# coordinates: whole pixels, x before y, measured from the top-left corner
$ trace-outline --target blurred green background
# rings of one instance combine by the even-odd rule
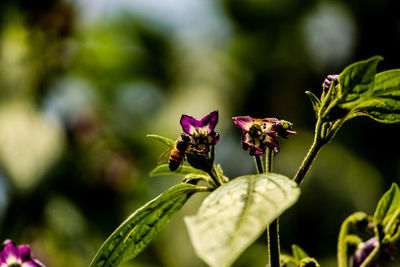
[[[347,64],[379,54],[386,58],[379,66],[379,71],[400,67],[400,18],[396,0],[368,1],[266,0],[78,0],[13,1],[2,0],[0,6],[0,239],[10,238],[19,243],[30,243],[35,255],[49,266],[87,266],[106,237],[133,211],[172,185],[180,182],[180,177],[149,177],[148,172],[156,166],[158,157],[165,149],[163,145],[146,139],[147,132],[173,138],[181,133],[179,122],[181,114],[189,114],[198,118],[215,109],[219,109],[220,119],[216,129],[222,135],[217,147],[217,160],[230,178],[255,172],[252,159],[240,147],[240,131],[231,121],[231,116],[275,117],[293,122],[298,135],[280,141],[281,151],[276,157],[274,170],[290,177],[294,175],[311,142],[315,119],[311,105],[304,91],[309,90],[319,95],[325,75],[339,73]],[[336,241],[341,221],[356,210],[372,213],[379,198],[392,182],[399,182],[400,170],[400,127],[396,125],[382,125],[366,118],[359,118],[346,124],[332,143],[325,147],[303,184],[301,200],[281,218],[281,246],[286,253],[293,242],[299,245],[324,266],[335,266]],[[195,255],[182,220],[183,216],[195,213],[205,193],[193,197],[147,249],[134,260],[122,266],[206,266]],[[265,266],[267,254],[265,234],[245,252],[235,266]]]

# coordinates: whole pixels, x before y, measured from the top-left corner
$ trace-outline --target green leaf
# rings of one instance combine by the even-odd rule
[[[292,248],[293,257],[297,260],[300,261],[301,259],[309,257],[307,253],[300,247],[294,244],[293,244],[291,248]]]
[[[179,184],[172,187],[136,211],[125,220],[111,235],[103,244],[90,265],[90,267],[107,267],[116,266],[133,258],[141,252],[154,238],[161,230],[180,209],[193,193],[208,190],[208,188],[198,186],[190,184]]]
[[[338,78],[339,84],[335,86],[332,86],[325,99],[322,105],[323,107],[328,106],[323,112],[322,117],[327,120],[337,120],[346,117],[350,112],[352,110],[366,98],[372,95],[377,65],[383,58],[379,56],[375,56],[365,60],[354,63],[347,67],[340,73]]]
[[[349,102],[354,101],[364,96],[369,93],[373,90],[377,64],[384,59],[380,56],[375,56],[366,60],[360,61],[352,64],[344,69],[339,75],[339,82],[340,86],[339,93],[340,102],[344,105]]]
[[[298,260],[297,260],[290,255],[284,254],[280,254],[280,263],[281,267],[297,267],[298,265]]]
[[[170,170],[168,164],[163,164],[159,165],[150,172],[151,177],[152,176],[165,175],[180,175],[197,174],[204,175],[208,176],[209,175],[205,172],[201,170],[188,166],[182,166],[177,169],[178,170],[172,171]]]
[[[157,140],[164,144],[168,146],[173,146],[175,142],[174,140],[161,136],[152,134],[148,134],[147,136],[146,134],[146,137]]]
[[[384,123],[400,123],[400,69],[395,69],[397,70],[392,70],[383,72],[376,75],[375,82],[372,95],[364,101],[357,105],[354,109],[353,113],[353,117],[358,116],[366,116],[370,117],[375,120]]]
[[[318,118],[318,114],[321,106],[321,102],[313,93],[309,91],[305,91],[305,92],[309,97],[316,115]]]
[[[216,267],[230,266],[245,249],[259,237],[270,223],[296,202],[300,194],[300,190],[296,183],[284,176],[273,173],[268,174],[250,175],[242,176],[232,180],[224,184],[217,189],[206,198],[198,211],[197,215],[185,218],[191,240],[198,256],[211,266]]]
[[[313,258],[309,257],[305,258],[301,260],[300,261],[298,266],[301,267],[320,267],[319,263]]]
[[[391,187],[382,197],[378,203],[374,216],[374,221],[375,225],[379,225],[379,224],[385,227],[388,222],[392,219],[392,216],[396,214],[396,210],[398,210],[400,206],[400,190],[397,184],[393,183]]]

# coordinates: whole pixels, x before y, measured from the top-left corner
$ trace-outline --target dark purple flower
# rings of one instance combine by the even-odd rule
[[[23,245],[17,246],[14,242],[10,240],[6,240],[3,244],[1,249],[0,256],[0,267],[45,267],[45,265],[36,259],[32,259],[30,247],[27,245]]]
[[[357,249],[353,257],[352,263],[352,267],[359,267],[371,253],[378,245],[378,241],[376,237],[374,237],[364,242],[359,244]],[[374,262],[372,266],[379,266],[375,263]]]
[[[214,129],[218,121],[218,109],[204,116],[200,121],[188,115],[182,115],[180,123],[184,132],[188,134],[192,137],[192,148],[196,151],[205,154],[209,152],[209,147],[216,145],[219,139],[219,133],[215,132]]]
[[[338,81],[339,75],[328,75],[324,81],[322,87],[323,85],[323,90],[326,94],[327,92],[331,86],[332,82],[332,81],[336,84]]]
[[[284,124],[276,118],[268,118],[260,119],[254,118],[247,116],[241,116],[237,117],[233,117],[233,122],[241,128],[243,133],[241,138],[241,142],[243,149],[250,151],[250,155],[261,155],[265,152],[266,148],[272,149],[275,153],[279,152],[279,145],[276,139],[278,135],[285,137],[291,134],[296,134],[296,132],[291,130],[291,123],[284,121]]]

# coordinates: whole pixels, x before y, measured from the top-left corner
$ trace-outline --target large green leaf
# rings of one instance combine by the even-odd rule
[[[177,169],[178,170],[172,171],[170,170],[168,164],[160,164],[162,165],[158,165],[155,169],[153,169],[150,173],[151,176],[164,175],[180,175],[197,174],[204,175],[208,176],[209,175],[205,172],[201,170],[188,166],[182,166]]]
[[[357,116],[361,115],[368,116],[380,122],[385,123],[400,123],[400,69],[395,69],[397,70],[392,70],[383,72],[376,75],[374,88],[373,89],[372,95],[359,104],[354,108],[354,115]]]
[[[238,177],[221,186],[207,197],[198,211],[197,215],[185,218],[192,242],[197,253],[205,262],[211,266],[216,267],[230,266],[243,251],[253,242],[259,237],[269,224],[297,201],[300,191],[296,183],[284,176],[274,173],[251,175]]]
[[[191,195],[196,192],[209,190],[207,188],[189,184],[180,184],[172,187],[136,211],[125,220],[111,235],[103,244],[97,253],[90,266],[93,267],[107,267],[116,266],[133,258],[141,252],[154,238],[170,220],[181,208]]]
[[[374,83],[377,65],[383,58],[379,56],[375,56],[365,60],[354,63],[347,67],[340,73],[338,78],[339,84],[331,87],[323,104],[324,108],[327,105],[327,109],[323,108],[323,112],[322,117],[328,120],[336,120],[345,117],[358,104],[371,95],[374,87]]]
[[[374,221],[375,225],[379,225],[385,226],[392,218],[397,212],[396,212],[400,207],[400,190],[397,184],[392,184],[391,188],[383,195],[378,204],[374,215]]]
[[[344,107],[349,102],[354,101],[367,95],[373,90],[374,83],[377,65],[383,58],[380,56],[376,56],[365,60],[354,63],[344,69],[339,75],[339,85],[340,83],[339,95],[340,101]]]

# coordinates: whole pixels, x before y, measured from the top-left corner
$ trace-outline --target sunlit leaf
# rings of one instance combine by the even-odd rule
[[[374,221],[375,225],[382,224],[384,227],[400,207],[400,191],[399,187],[395,184],[393,183],[390,189],[383,195],[378,204],[374,215]]]
[[[354,63],[344,69],[339,75],[338,80],[339,84],[331,87],[326,99],[329,103],[323,103],[328,106],[321,115],[328,120],[336,120],[344,117],[360,103],[365,99],[371,95],[374,87],[374,83],[377,65],[383,58],[379,56],[375,56],[365,60]]]
[[[204,175],[208,176],[209,175],[205,172],[201,170],[188,166],[182,166],[177,169],[178,170],[172,171],[171,171],[168,165],[169,164],[162,164],[160,165],[159,165],[150,172],[151,177],[152,176],[163,175],[180,175],[197,174]]]
[[[245,249],[261,235],[268,225],[284,211],[295,203],[299,197],[300,191],[296,183],[284,176],[272,173],[266,174],[241,176],[221,186],[207,197],[198,211],[197,215],[185,218],[192,242],[197,253],[208,265],[216,267],[230,266]]]
[[[294,244],[290,247],[292,248],[293,257],[297,260],[299,261],[300,260],[304,258],[305,258],[309,257],[307,253],[300,247]]]
[[[174,140],[161,136],[152,134],[148,134],[147,136],[146,134],[146,137],[157,140],[158,141],[159,141],[164,144],[168,146],[173,146],[175,142]]]
[[[362,115],[370,117],[377,121],[384,123],[400,123],[400,70],[396,69],[380,73],[376,75],[375,84],[373,90],[373,94],[355,107],[354,112],[354,116],[358,116]]]
[[[339,82],[340,86],[339,93],[340,103],[345,107],[347,103],[363,97],[373,90],[377,64],[384,59],[380,56],[375,56],[366,60],[360,61],[352,64],[344,69],[339,75]]]
[[[106,267],[116,266],[133,258],[139,254],[154,238],[161,230],[180,209],[193,193],[201,191],[206,191],[209,189],[190,184],[180,184],[172,187],[136,211],[125,220],[111,235],[104,243],[91,263],[91,267]]]

